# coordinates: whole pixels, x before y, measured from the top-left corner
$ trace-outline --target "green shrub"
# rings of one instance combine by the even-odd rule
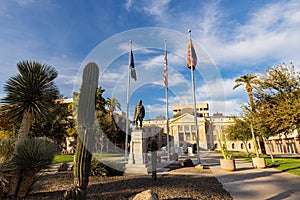
[[[11,160],[13,154],[14,146],[14,140],[10,139],[5,139],[1,141],[0,142],[0,199],[3,199],[5,195],[8,191],[10,177],[12,177],[16,168],[14,163]]]
[[[56,153],[56,148],[55,144],[44,138],[29,138],[22,141],[16,146],[13,159],[16,164],[23,169],[28,169],[36,171],[39,171],[44,168],[51,164],[53,160]]]
[[[17,143],[14,152],[13,159],[12,159],[15,164],[17,168],[16,173],[10,183],[10,185],[14,185],[15,187],[12,193],[17,196],[22,198],[26,196],[30,188],[35,181],[39,171],[45,168],[52,163],[54,156],[56,153],[56,145],[48,140],[44,138],[25,138]]]
[[[103,163],[102,163],[97,159],[93,157],[91,163],[91,168],[90,175],[93,176],[106,176],[107,174],[107,172],[105,168],[105,164],[104,166]]]
[[[113,162],[115,161],[110,161],[104,160],[106,161],[101,161],[93,157],[91,164],[91,171],[90,175],[93,176],[120,176],[124,174],[124,169],[125,165],[123,163]]]
[[[6,162],[8,160],[12,157],[14,149],[14,140],[9,138],[7,139],[3,139],[5,140],[0,141],[0,163]]]

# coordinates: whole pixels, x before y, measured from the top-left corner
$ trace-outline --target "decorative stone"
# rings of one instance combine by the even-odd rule
[[[132,200],[159,200],[158,197],[158,195],[151,190],[148,190],[144,191],[140,193],[139,193],[132,198]]]

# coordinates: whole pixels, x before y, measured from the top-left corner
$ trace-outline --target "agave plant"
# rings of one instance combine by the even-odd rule
[[[18,182],[18,189],[15,193],[18,197],[22,197],[26,196],[31,186],[34,182],[39,171],[45,168],[50,164],[51,164],[56,153],[56,148],[55,144],[44,138],[26,138],[19,143],[16,147],[14,152],[13,161],[20,170],[20,176]]]

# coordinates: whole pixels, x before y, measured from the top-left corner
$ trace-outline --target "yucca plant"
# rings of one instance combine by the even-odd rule
[[[13,161],[19,169],[20,175],[18,179],[18,187],[15,188],[19,189],[14,193],[19,197],[23,197],[26,196],[31,186],[34,182],[36,178],[37,173],[51,164],[56,153],[56,145],[45,138],[27,138],[20,141],[16,147],[14,152]]]

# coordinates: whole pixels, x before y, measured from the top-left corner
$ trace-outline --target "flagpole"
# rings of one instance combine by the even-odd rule
[[[163,73],[166,73],[165,81],[167,81],[163,84],[165,84],[166,102],[166,124],[167,140],[167,148],[168,156],[168,160],[170,160],[170,150],[169,133],[169,123],[168,106],[168,74],[167,53],[167,39],[164,39],[165,56],[165,62],[164,60],[166,67],[165,65],[166,69],[166,72]]]
[[[191,65],[190,70],[191,68],[192,85],[193,102],[194,110],[194,119],[196,135],[197,154],[197,164],[200,164],[199,146],[198,127],[197,120],[196,101],[195,92],[194,75],[194,67],[196,67],[192,65],[194,64],[193,61],[192,44],[190,45],[191,59]],[[191,29],[188,30],[189,36],[190,41],[191,39]]]
[[[131,55],[130,53],[132,49],[132,40],[130,40],[129,43],[129,55],[128,72],[128,78],[127,93],[126,116],[126,130],[125,147],[125,163],[127,163],[128,159],[128,143],[129,127],[129,109],[130,93],[130,71],[131,73],[130,69],[130,65],[131,59],[130,60]]]

